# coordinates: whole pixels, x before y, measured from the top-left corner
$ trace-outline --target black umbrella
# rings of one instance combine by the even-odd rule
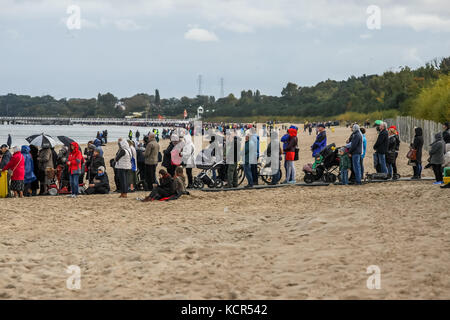
[[[70,147],[71,143],[75,142],[74,140],[68,137],[64,136],[57,136],[57,137],[65,146]]]
[[[36,135],[32,135],[25,139],[28,143],[29,143],[35,139],[35,138],[39,136],[39,134],[34,134]]]
[[[51,148],[55,147],[56,143],[56,141],[50,136],[45,134],[42,134],[38,135],[33,135],[25,139],[31,145],[42,148]]]

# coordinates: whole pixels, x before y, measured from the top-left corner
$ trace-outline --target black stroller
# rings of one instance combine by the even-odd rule
[[[196,189],[203,189],[206,184],[210,188],[222,188],[224,183],[223,179],[221,179],[222,174],[221,174],[224,170],[225,164],[223,160],[217,162],[214,157],[209,157],[205,149],[197,156],[196,163],[196,168],[203,170],[194,178],[193,183],[193,187]],[[217,171],[216,172],[216,179],[213,178],[213,170]]]
[[[304,179],[305,183],[309,184],[320,180],[327,183],[335,183],[339,175],[339,166],[338,149],[334,143],[326,146],[319,154],[316,161],[317,163],[314,170],[312,164],[308,164],[303,167],[303,170],[305,174]]]

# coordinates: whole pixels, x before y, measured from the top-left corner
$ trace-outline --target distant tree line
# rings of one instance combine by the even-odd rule
[[[199,106],[205,108],[204,119],[220,119],[265,118],[282,119],[287,117],[306,118],[342,118],[345,114],[352,118],[360,118],[370,114],[378,115],[384,113],[409,115],[442,122],[450,119],[450,57],[441,60],[436,59],[414,70],[404,66],[398,72],[388,71],[380,75],[363,75],[359,77],[352,76],[346,80],[338,81],[328,79],[313,86],[301,86],[290,82],[281,90],[281,96],[262,95],[260,91],[243,90],[238,98],[232,94],[216,100],[214,96],[203,96],[162,99],[158,90],[152,95],[140,93],[130,97],[119,99],[110,93],[100,94],[94,99],[56,99],[48,95],[39,97],[11,94],[0,96],[0,115],[17,116],[103,117],[125,117],[136,112],[153,119],[159,116],[181,118],[185,109],[190,117],[195,115]]]

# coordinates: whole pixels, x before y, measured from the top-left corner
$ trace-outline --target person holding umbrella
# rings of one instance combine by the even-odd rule
[[[70,153],[68,158],[67,165],[69,166],[70,180],[71,193],[70,197],[75,198],[77,197],[79,190],[79,177],[81,173],[82,163],[85,161],[80,150],[79,146],[76,142],[72,142],[70,148]]]
[[[39,195],[43,195],[47,193],[48,191],[48,179],[46,173],[46,169],[49,168],[53,168],[53,156],[52,151],[49,146],[44,146],[39,152],[37,160],[38,160],[38,166],[39,172],[38,176],[40,177],[40,190]]]

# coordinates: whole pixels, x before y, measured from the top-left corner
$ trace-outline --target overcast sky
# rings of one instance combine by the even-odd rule
[[[437,57],[450,56],[450,0],[372,0],[368,1],[354,0],[139,0],[0,0],[0,94],[10,93],[36,95],[50,94],[56,97],[93,97],[100,93],[110,92],[121,98],[138,93],[153,93],[155,88],[159,89],[162,97],[196,96],[198,89],[198,74],[204,79],[202,93],[220,97],[220,78],[223,77],[225,94],[232,92],[238,95],[242,89],[260,90],[263,94],[278,95],[289,80],[305,87],[327,79],[342,80],[354,75],[382,73],[387,70],[398,70],[399,66],[417,67]],[[76,30],[76,11],[66,12],[72,4],[80,7],[81,28]],[[380,28],[376,29],[376,11],[367,10],[372,4],[380,8]]]

